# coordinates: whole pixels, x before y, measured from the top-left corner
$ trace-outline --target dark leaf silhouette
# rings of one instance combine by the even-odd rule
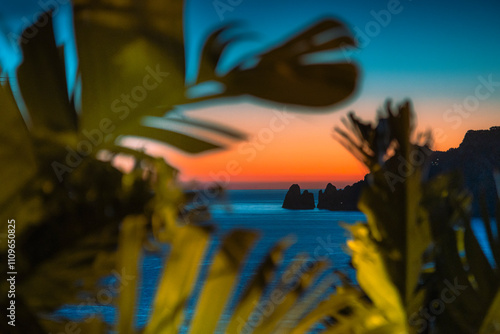
[[[208,38],[202,54],[199,82],[206,80],[217,80],[225,85],[226,90],[222,93],[207,98],[242,95],[246,94],[274,102],[317,107],[323,107],[333,105],[343,101],[354,93],[358,73],[356,65],[346,62],[328,63],[312,63],[307,57],[316,55],[320,52],[331,51],[354,47],[355,43],[351,35],[340,21],[328,19],[318,23],[279,46],[269,51],[246,60],[224,75],[217,76],[215,70],[225,47],[234,40],[221,40],[221,35],[229,28],[225,27],[216,31]],[[246,69],[245,63],[249,61],[257,64]]]

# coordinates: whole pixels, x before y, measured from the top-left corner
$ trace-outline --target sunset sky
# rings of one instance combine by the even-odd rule
[[[258,40],[235,44],[225,55],[228,67],[240,57],[281,40],[292,32],[321,17],[340,17],[348,24],[358,40],[361,48],[348,57],[359,64],[362,73],[358,93],[340,107],[332,108],[330,113],[290,113],[294,118],[282,130],[267,137],[270,122],[276,116],[271,109],[282,113],[280,106],[255,105],[256,100],[209,107],[194,106],[189,115],[223,123],[246,132],[249,136],[249,142],[232,144],[228,150],[195,157],[169,152],[169,161],[180,167],[186,176],[208,181],[226,181],[228,174],[234,187],[273,187],[288,188],[291,182],[298,182],[304,187],[315,188],[324,187],[328,180],[339,185],[360,180],[367,171],[351,154],[332,138],[332,127],[341,125],[341,118],[352,110],[366,120],[374,120],[377,110],[388,97],[397,102],[410,97],[417,113],[419,130],[434,129],[436,142],[435,148],[441,150],[458,146],[468,129],[483,129],[499,124],[500,100],[500,86],[493,87],[490,96],[481,100],[478,106],[473,105],[474,99],[477,87],[482,84],[480,77],[500,83],[500,4],[493,1],[466,2],[462,1],[334,1],[288,1],[248,1],[223,14],[224,21],[240,20],[245,23],[245,30],[257,32]],[[204,35],[201,31],[208,31],[221,22],[210,1],[188,1],[187,14],[194,18],[186,28],[189,43],[188,58],[198,54]],[[397,12],[380,24],[374,16],[394,5]],[[236,164],[230,161],[236,161],[239,168],[228,168]],[[196,72],[192,67],[188,74]]]
[[[197,60],[203,40],[209,32],[225,23],[240,21],[239,31],[256,33],[252,39],[235,43],[224,53],[222,70],[228,69],[244,56],[277,44],[292,33],[324,17],[342,18],[357,38],[360,48],[349,54],[340,54],[341,58],[356,62],[362,71],[356,95],[341,105],[326,112],[312,113],[310,109],[287,108],[252,99],[215,101],[209,105],[192,105],[182,107],[182,111],[190,117],[215,121],[248,133],[248,142],[228,142],[226,150],[195,156],[186,155],[173,150],[153,145],[150,151],[167,156],[167,160],[182,171],[182,180],[229,182],[229,188],[287,188],[292,183],[298,183],[304,188],[323,188],[328,181],[340,186],[360,180],[367,171],[351,154],[332,138],[332,127],[341,125],[341,119],[351,110],[366,120],[374,120],[377,111],[388,97],[397,102],[410,97],[416,110],[419,130],[433,129],[436,135],[436,149],[443,150],[458,146],[468,129],[485,129],[499,124],[500,97],[500,4],[496,1],[432,1],[428,0],[384,1],[347,1],[319,0],[304,1],[220,0],[232,9],[219,13],[211,0],[188,0],[186,8],[187,82],[196,76]],[[22,28],[23,17],[30,19],[44,1],[22,0],[15,3],[0,3],[0,29],[5,32]],[[20,59],[5,36],[0,38],[0,58],[4,69],[11,70]],[[64,5],[57,14],[56,26],[62,26],[70,19],[68,6]],[[71,40],[71,32],[58,30],[59,43]]]

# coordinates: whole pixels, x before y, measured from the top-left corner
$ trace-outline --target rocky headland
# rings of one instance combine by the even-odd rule
[[[466,133],[462,142],[459,147],[450,149],[445,152],[436,151],[432,153],[427,175],[429,179],[446,172],[458,172],[462,179],[467,190],[473,195],[472,212],[473,216],[480,216],[480,198],[484,196],[489,215],[495,214],[498,197],[497,190],[500,185],[500,175],[495,180],[494,173],[495,169],[500,174],[500,126],[494,126],[487,130],[470,130]],[[362,190],[367,181],[367,175],[364,179],[342,189],[338,189],[329,182],[324,190],[319,190],[317,208],[335,211],[358,211],[357,204]],[[313,209],[315,205],[313,194],[305,190],[302,194],[299,185],[295,184],[290,187],[283,204],[283,208],[294,209]]]
[[[471,130],[467,131],[461,144],[456,148],[452,148],[444,152],[437,151],[432,154],[429,172],[429,177],[433,177],[441,173],[457,171],[462,176],[465,186],[469,192],[473,195],[472,212],[474,216],[480,216],[480,197],[484,195],[489,214],[491,215],[495,212],[497,199],[497,192],[494,171],[500,172],[500,126],[495,126],[487,130]]]

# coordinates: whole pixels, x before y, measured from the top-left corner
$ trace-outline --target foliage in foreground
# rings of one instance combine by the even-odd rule
[[[361,195],[358,208],[367,216],[367,222],[346,227],[351,231],[353,238],[348,244],[352,251],[352,259],[360,286],[376,307],[392,324],[399,325],[401,332],[420,333],[494,333],[500,331],[500,219],[500,206],[497,204],[496,221],[490,219],[489,213],[483,212],[483,225],[487,235],[487,246],[493,252],[490,261],[482,249],[472,228],[470,209],[471,198],[464,189],[459,174],[444,174],[429,180],[426,176],[426,168],[429,162],[431,139],[427,134],[413,138],[414,122],[410,103],[406,102],[394,108],[388,101],[376,124],[364,123],[350,113],[347,125],[351,134],[339,129],[340,139],[369,168],[368,185]]]
[[[68,78],[65,68],[64,48],[56,46],[50,13],[45,14],[21,36],[23,60],[17,71],[16,95],[6,81],[0,88],[0,102],[2,110],[0,159],[3,190],[0,199],[1,226],[5,231],[8,219],[16,219],[16,328],[1,322],[2,332],[39,333],[68,331],[69,322],[58,322],[42,316],[66,304],[78,304],[99,293],[101,279],[115,270],[136,273],[141,249],[150,246],[151,240],[172,244],[170,259],[155,302],[156,306],[147,332],[177,332],[182,310],[210,235],[205,228],[192,226],[178,227],[177,220],[194,222],[185,207],[188,203],[176,183],[177,171],[162,160],[126,146],[126,138],[141,138],[171,146],[188,153],[199,153],[223,147],[218,141],[202,136],[203,132],[238,140],[244,138],[241,133],[212,123],[171,116],[177,106],[224,97],[249,95],[263,100],[300,106],[321,107],[334,105],[352,96],[357,80],[357,66],[346,63],[319,63],[305,59],[318,52],[331,51],[355,44],[351,35],[340,21],[329,19],[317,23],[273,49],[249,59],[253,67],[242,63],[225,74],[217,70],[222,53],[233,38],[227,37],[227,28],[218,30],[208,37],[200,58],[200,69],[196,84],[212,81],[220,82],[222,89],[212,95],[192,96],[185,84],[185,68],[182,1],[96,1],[76,0],[74,4],[74,22],[79,64],[77,78]],[[135,284],[130,284],[119,295],[117,328],[121,333],[134,332]],[[110,326],[98,318],[76,324],[77,330],[94,333],[105,332]],[[134,157],[135,167],[129,174],[113,168],[112,162],[117,155]],[[227,239],[230,247],[239,239],[249,248],[255,234],[248,232],[234,233]],[[215,259],[214,270],[228,267],[234,278],[235,265],[223,256],[232,253],[224,251]],[[217,307],[206,314],[207,299],[203,299],[200,313],[208,323],[216,320],[212,311],[225,304],[222,297]],[[1,296],[0,307],[6,310],[8,285],[5,280],[0,283]],[[7,263],[7,234],[2,234],[1,253],[2,263]],[[265,268],[266,281],[258,280],[257,289],[266,284],[269,270]],[[246,252],[245,248],[235,253],[241,262]],[[203,318],[197,318],[193,325],[204,323]],[[179,239],[194,246],[179,245]],[[243,314],[249,310],[243,305]]]
[[[221,82],[225,89],[211,96],[186,98],[181,2],[167,1],[160,6],[154,1],[106,2],[75,1],[75,28],[80,62],[78,83],[82,94],[68,93],[62,50],[55,46],[50,20],[23,46],[24,60],[18,71],[19,88],[26,108],[25,121],[9,86],[3,85],[0,90],[3,120],[0,134],[5,145],[1,147],[3,193],[0,198],[2,225],[13,216],[17,221],[17,325],[2,332],[39,333],[66,331],[69,323],[40,318],[40,314],[67,304],[75,304],[99,291],[98,280],[116,268],[132,275],[133,280],[121,289],[117,305],[119,312],[116,328],[119,333],[177,333],[183,321],[186,303],[199,276],[198,267],[212,238],[207,226],[177,226],[179,208],[186,204],[175,182],[176,171],[164,162],[121,145],[127,136],[146,137],[195,154],[221,146],[216,143],[180,132],[170,123],[188,125],[238,139],[242,134],[212,124],[166,117],[177,105],[222,97],[248,94],[272,101],[310,106],[325,106],[340,102],[353,92],[357,69],[349,64],[301,64],[305,55],[355,44],[339,22],[327,19],[278,47],[257,57],[256,67],[239,66],[224,75],[215,70],[227,42],[222,37],[227,29],[218,30],[207,39],[197,84],[211,79]],[[324,296],[333,281],[326,279],[317,286],[314,282],[328,265],[320,261],[302,271],[291,267],[293,281],[279,280],[274,290],[283,294],[263,298],[289,241],[282,241],[272,249],[231,313],[227,331],[302,333],[322,321],[331,333],[497,333],[500,318],[499,267],[500,262],[499,219],[490,221],[486,212],[483,222],[493,256],[491,265],[472,231],[469,210],[470,199],[455,175],[444,175],[428,181],[424,175],[430,139],[414,143],[412,115],[409,103],[392,110],[390,103],[376,125],[366,124],[350,115],[352,135],[339,131],[345,142],[370,168],[369,185],[362,195],[359,205],[369,221],[348,227],[354,238],[349,242],[360,288],[344,280],[336,286],[335,294]],[[237,274],[258,235],[248,231],[234,231],[227,235],[214,255],[190,325],[193,333],[206,333],[215,330],[237,280]],[[152,239],[171,245],[149,322],[144,329],[135,329],[134,316],[137,303],[138,265],[142,250]],[[115,128],[69,171],[58,165],[60,173],[54,173],[54,162],[65,162],[69,149],[76,152],[81,141],[89,139],[82,132],[103,129],[102,120],[110,117]],[[156,66],[169,75],[136,106],[114,111],[111,104],[122,95],[133,91]],[[136,159],[136,168],[126,175],[96,157],[102,151],[131,155]],[[107,332],[109,325],[96,318],[76,324],[77,329],[92,333]],[[257,302],[276,306],[258,322],[252,320]],[[314,45],[315,36],[329,31],[330,39]],[[6,284],[1,282],[1,308],[5,307]],[[2,258],[6,258],[6,245],[2,241]],[[341,34],[331,34],[331,30],[339,29]]]

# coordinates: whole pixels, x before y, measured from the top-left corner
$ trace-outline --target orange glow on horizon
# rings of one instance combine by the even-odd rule
[[[231,142],[226,149],[193,156],[181,153],[177,150],[156,144],[147,144],[147,151],[154,155],[165,156],[168,162],[181,170],[181,181],[217,182],[230,188],[235,184],[248,184],[281,183],[283,188],[287,184],[295,183],[324,184],[328,182],[344,184],[351,184],[362,179],[368,171],[351,153],[332,137],[334,126],[342,127],[341,119],[352,109],[364,120],[374,121],[378,104],[373,101],[358,102],[347,108],[331,113],[310,114],[289,112],[252,104],[224,105],[185,112],[191,117],[208,120],[240,130],[248,134],[248,140],[241,142]],[[485,105],[483,113],[477,113],[461,122],[447,123],[442,116],[452,102],[446,101],[427,101],[413,104],[416,111],[423,110],[417,114],[417,132],[433,129],[435,140],[434,150],[445,150],[458,146],[468,129],[486,129],[493,125],[492,120],[498,105]]]

